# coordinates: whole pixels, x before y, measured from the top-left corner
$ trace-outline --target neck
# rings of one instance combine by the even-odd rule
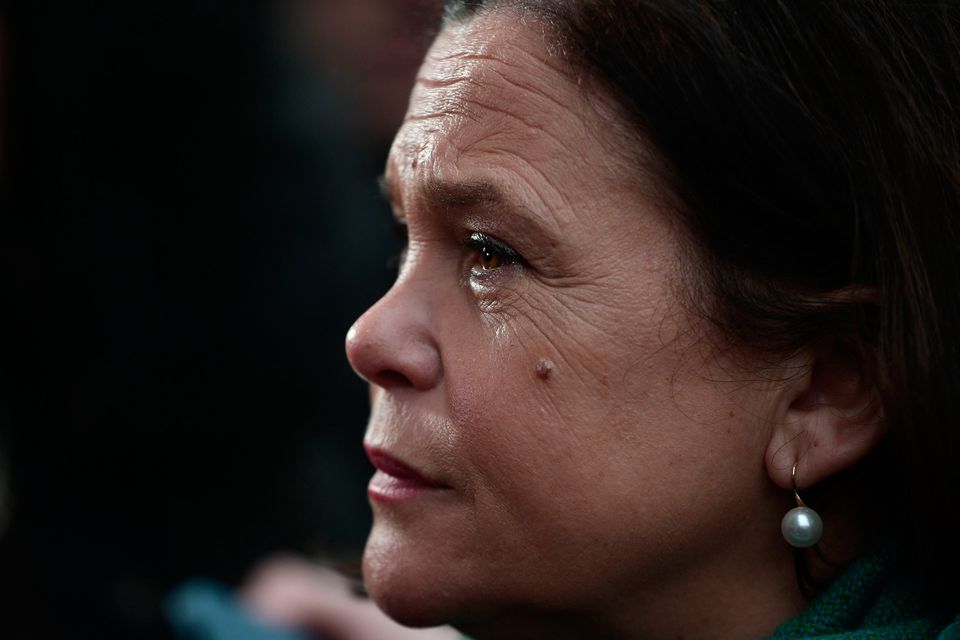
[[[609,616],[618,632],[616,638],[692,638],[703,639],[758,638],[771,634],[775,628],[801,611],[808,604],[797,581],[793,551],[782,539],[773,541],[779,546],[763,555],[764,560],[734,554],[692,575],[692,580],[664,584],[655,590],[639,591],[610,608]]]

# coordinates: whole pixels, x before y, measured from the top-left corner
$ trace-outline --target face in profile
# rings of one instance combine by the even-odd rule
[[[598,89],[578,85],[562,60],[548,52],[539,26],[496,12],[444,28],[420,69],[406,118],[392,146],[386,173],[395,215],[408,228],[409,242],[396,284],[351,328],[346,345],[352,366],[371,383],[372,411],[364,442],[378,470],[369,489],[375,519],[363,559],[367,588],[384,611],[407,624],[454,622],[471,632],[496,619],[496,635],[507,635],[547,616],[575,635],[579,625],[657,614],[671,596],[699,585],[704,597],[724,603],[723,578],[753,565],[758,573],[780,571],[781,564],[762,560],[789,554],[763,504],[780,510],[784,497],[772,492],[763,465],[776,398],[759,383],[744,383],[681,301],[681,267],[696,259],[677,220],[656,196],[659,185],[640,170],[613,103]]]

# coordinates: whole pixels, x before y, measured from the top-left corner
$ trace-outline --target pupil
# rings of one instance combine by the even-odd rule
[[[491,269],[495,268],[499,266],[499,261],[495,253],[488,247],[484,247],[482,250],[482,255],[483,267],[486,269]]]

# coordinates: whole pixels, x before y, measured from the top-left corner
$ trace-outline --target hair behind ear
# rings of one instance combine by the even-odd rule
[[[848,343],[875,387],[885,431],[872,431],[876,448],[860,447],[868,490],[864,510],[884,527],[867,532],[877,540],[899,538],[902,555],[925,577],[933,597],[946,601],[960,597],[960,551],[953,522],[960,468],[960,199],[960,6],[955,3],[763,3],[750,5],[652,0],[628,3],[600,1],[575,5],[559,28],[580,47],[580,59],[602,76],[633,114],[637,128],[657,150],[705,259],[691,296],[722,335],[744,346],[773,354],[794,353],[829,337]],[[837,297],[836,292],[871,291],[872,296]]]

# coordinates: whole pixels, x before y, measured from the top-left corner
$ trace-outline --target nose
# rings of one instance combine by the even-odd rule
[[[398,282],[391,290],[353,324],[346,335],[346,351],[348,360],[355,371],[370,383],[387,389],[407,387],[422,391],[436,387],[442,376],[442,361],[431,324],[432,315],[423,291],[420,295],[411,289],[409,281],[405,285]]]

